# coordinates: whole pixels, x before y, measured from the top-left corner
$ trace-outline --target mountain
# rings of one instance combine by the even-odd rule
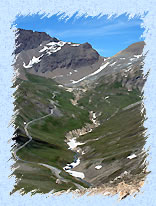
[[[137,88],[141,90],[144,84],[144,80],[140,72],[140,71],[143,66],[143,61],[144,57],[142,55],[143,48],[145,43],[143,42],[138,42],[131,45],[129,47],[113,56],[108,58],[100,56],[97,51],[93,49],[89,43],[80,44],[68,42],[64,42],[55,38],[50,37],[50,36],[43,32],[35,32],[28,30],[19,29],[18,34],[19,35],[16,40],[16,43],[18,46],[14,53],[18,54],[15,64],[15,68],[20,69],[21,78],[25,79],[25,71],[33,74],[53,79],[59,83],[65,85],[70,86],[74,86],[88,80],[89,82],[94,81],[102,76],[108,76],[112,75],[111,81],[113,81],[117,78],[118,80],[122,79],[122,84],[128,88],[129,90],[133,87]]]
[[[141,42],[137,42],[132,44],[125,49],[117,53],[115,56],[121,56],[119,57],[123,56],[127,56],[140,55],[142,54],[144,46],[145,46],[145,42],[143,41],[139,41]]]
[[[27,50],[37,48],[43,41],[47,41],[52,39],[51,37],[44,32],[34,32],[31,30],[18,29],[17,34],[16,32],[17,37],[15,41],[15,42],[17,46],[17,48],[15,50],[15,54],[17,54],[24,50],[26,51]],[[53,41],[58,41],[57,39],[53,38]]]
[[[117,188],[123,182],[133,191],[138,191],[140,187],[140,182],[144,180],[147,173],[145,172],[146,165],[144,164],[146,155],[143,149],[146,141],[145,130],[143,125],[144,117],[144,111],[142,103],[142,89],[146,79],[142,72],[144,56],[142,54],[144,42],[135,43],[111,57],[103,57],[88,43],[81,44],[69,42],[64,42],[56,38],[53,38],[43,32],[36,32],[19,29],[16,44],[19,46],[15,49],[16,59],[14,66],[18,74],[13,86],[17,88],[14,94],[14,109],[15,113],[13,123],[15,130],[13,139],[16,143],[14,150],[14,156],[16,160],[14,174],[18,180],[13,192],[21,189],[26,193],[33,191],[46,193],[52,190],[55,192],[70,189],[98,188],[104,194],[104,188],[111,190],[113,194],[121,190]],[[126,189],[126,194],[131,193]]]
[[[65,42],[58,40],[55,38],[51,38],[44,33],[40,33],[29,31],[19,30],[19,35],[15,42],[19,45],[14,53],[18,53],[16,62],[15,67],[21,70],[29,72],[40,76],[44,76],[50,78],[55,78],[59,82],[70,82],[71,78],[76,79],[76,77],[80,78],[93,72],[101,65],[102,59],[96,51],[92,47],[89,43],[77,44],[69,42]],[[24,74],[23,77],[24,79]],[[63,74],[63,79],[62,77]]]

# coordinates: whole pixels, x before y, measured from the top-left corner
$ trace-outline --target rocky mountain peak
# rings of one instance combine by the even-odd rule
[[[47,41],[50,40],[56,42],[60,41],[59,40],[55,38],[50,37],[49,35],[44,32],[40,32],[29,30],[21,29],[19,28],[17,32],[17,37],[15,41],[15,42],[17,46],[16,51],[15,49],[15,54],[17,54],[24,50],[27,50],[37,48],[43,41]]]
[[[52,78],[59,77],[64,74],[64,78],[69,79],[70,76],[75,73],[75,75],[81,78],[84,74],[87,75],[91,72],[94,72],[99,66],[102,62],[102,59],[96,50],[92,48],[91,44],[87,42],[82,44],[70,42],[66,42],[56,39],[58,38],[53,38],[44,32],[35,32],[28,30],[19,29],[17,34],[18,34],[16,41],[16,45],[18,45],[15,51],[15,54],[19,54],[18,59],[17,57],[16,65],[21,68],[21,66],[30,72],[39,75],[43,76]],[[83,74],[76,74],[77,70],[81,71]]]
[[[132,82],[138,82],[139,88],[142,88],[143,84],[139,78],[141,76],[139,72],[143,65],[143,58],[142,54],[145,43],[143,41],[132,44],[112,57],[107,58],[100,56],[96,50],[92,48],[91,44],[87,42],[83,43],[84,44],[69,42],[65,42],[60,40],[56,38],[51,37],[44,32],[35,32],[28,30],[18,29],[18,36],[16,40],[16,44],[20,46],[16,48],[15,54],[19,54],[17,57],[15,65],[16,68],[20,68],[20,72],[21,78],[26,79],[25,72],[49,78],[55,79],[58,83],[70,86],[76,86],[84,82],[93,82],[101,77],[106,80],[108,80],[108,76],[113,76],[109,80],[109,82],[113,82],[117,80],[121,80],[125,79],[123,85],[127,85],[128,89],[131,89]],[[131,75],[128,73],[134,73]]]
[[[86,49],[88,49],[92,48],[91,43],[90,45],[87,41],[86,43],[82,44],[82,47]]]
[[[141,55],[142,54],[144,46],[145,46],[145,42],[143,41],[139,41],[141,42],[137,42],[130,45],[125,49],[119,52],[115,55],[113,56],[126,56]]]
[[[124,50],[123,51],[123,52],[132,53],[134,55],[141,55],[142,54],[145,43],[144,41],[142,41],[134,43],[129,46]]]

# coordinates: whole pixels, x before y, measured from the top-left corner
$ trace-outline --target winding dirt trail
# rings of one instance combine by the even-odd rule
[[[20,158],[17,154],[17,152],[23,148],[32,141],[32,138],[28,131],[28,126],[33,123],[33,122],[38,121],[47,117],[51,115],[52,115],[53,112],[52,112],[49,114],[44,116],[30,121],[26,124],[24,128],[26,135],[29,139],[28,141],[19,147],[13,152],[13,156],[14,156],[16,160],[19,160],[23,162],[29,162],[27,161],[26,161]],[[30,163],[32,163],[31,161]]]
[[[54,107],[55,108],[51,110],[51,113],[42,117],[32,120],[27,123],[24,128],[26,134],[29,139],[28,141],[16,149],[15,150],[13,153],[13,157],[14,156],[16,160],[21,161],[25,163],[37,164],[38,165],[45,167],[51,171],[53,175],[57,178],[62,182],[70,182],[70,181],[60,176],[61,170],[57,168],[47,164],[42,163],[38,163],[24,160],[20,158],[17,154],[17,152],[23,148],[32,141],[32,136],[29,134],[28,129],[29,125],[35,122],[43,119],[47,117],[52,115],[53,114],[53,110],[56,108]],[[82,190],[83,187],[80,185],[76,183],[73,183],[77,188]]]
[[[30,125],[31,124],[35,122],[43,119],[47,117],[52,115],[53,113],[53,109],[52,109],[50,114],[44,116],[30,121],[25,125],[24,129],[26,134],[29,139],[28,141],[19,147],[13,152],[13,157],[14,155],[15,159],[26,163],[34,163],[45,167],[51,170],[51,171],[56,177],[62,181],[67,182],[67,180],[66,180],[59,175],[61,171],[61,170],[58,169],[47,164],[33,162],[24,160],[20,158],[17,154],[17,152],[23,148],[32,141],[32,136],[29,134],[28,129],[28,128]]]

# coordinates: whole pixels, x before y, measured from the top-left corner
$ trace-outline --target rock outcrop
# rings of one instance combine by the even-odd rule
[[[16,56],[15,69],[19,69],[18,70],[20,74],[20,78],[26,79],[24,75],[26,71],[27,72],[37,75],[46,77],[47,78],[51,78],[60,83],[69,87],[77,87],[78,85],[82,85],[94,82],[102,76],[104,81],[111,83],[115,81],[120,81],[123,87],[127,87],[127,90],[131,90],[136,88],[141,90],[143,86],[145,81],[142,74],[141,70],[143,66],[143,62],[144,58],[142,54],[145,43],[143,41],[135,43],[131,45],[127,48],[119,52],[112,57],[107,58],[100,56],[96,50],[92,48],[92,47],[88,42],[81,44],[74,43],[70,42],[64,42],[54,37],[50,37],[50,36],[43,32],[35,32],[28,30],[19,29],[17,34],[18,34],[16,41],[17,47],[15,51]]]

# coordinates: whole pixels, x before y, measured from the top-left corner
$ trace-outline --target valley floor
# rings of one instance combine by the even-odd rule
[[[136,186],[138,190],[146,175],[146,167],[145,160],[147,155],[143,150],[146,141],[145,130],[143,126],[144,116],[144,111],[142,112],[141,94],[136,90],[128,91],[119,83],[115,83],[111,85],[107,85],[101,81],[95,88],[85,90],[85,92],[80,92],[79,97],[74,96],[74,91],[70,92],[65,88],[60,88],[54,81],[40,77],[31,74],[27,74],[28,80],[22,81],[19,79],[15,82],[19,86],[15,94],[15,109],[17,113],[14,123],[16,131],[14,138],[18,144],[13,152],[16,162],[14,166],[16,168],[13,173],[18,180],[12,192],[19,190],[25,194],[29,192],[36,193],[60,192],[62,191],[80,189],[82,193],[89,187],[94,188],[99,188],[99,190],[93,189],[94,192],[100,191],[104,187],[110,188],[112,184],[115,187],[122,184],[132,185],[132,179],[137,179]],[[84,174],[84,177],[80,176],[74,177],[74,171]],[[75,141],[75,145],[70,144],[71,141]],[[77,159],[74,159],[76,153],[78,153]],[[117,188],[116,192],[121,192]],[[76,165],[73,167],[74,161]],[[79,165],[77,163],[79,158]]]

